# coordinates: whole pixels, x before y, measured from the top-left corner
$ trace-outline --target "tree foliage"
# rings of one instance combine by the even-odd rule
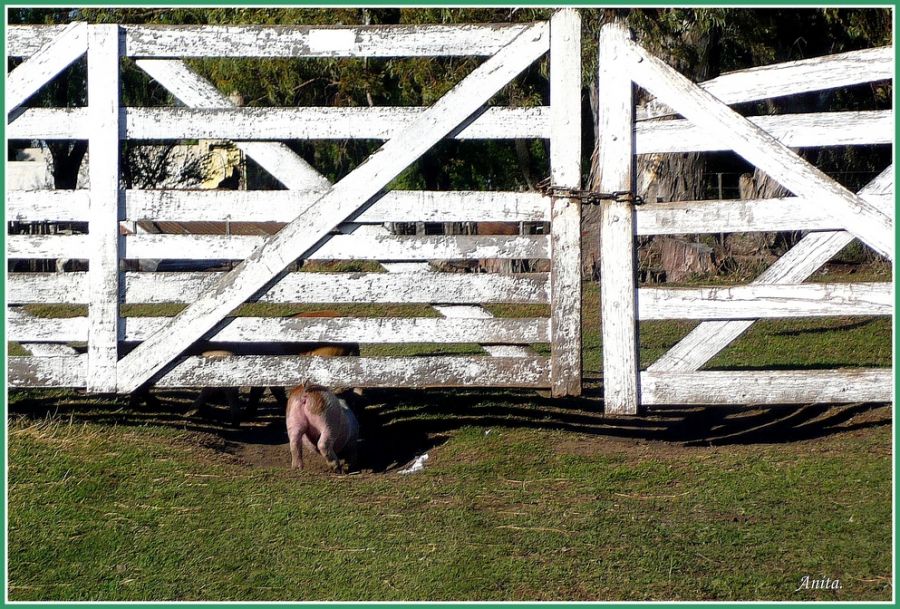
[[[603,24],[613,19],[625,19],[635,32],[636,39],[694,80],[703,80],[731,70],[891,43],[891,14],[889,9],[857,8],[791,9],[701,8],[582,9],[585,99],[596,78],[597,35]],[[427,106],[439,98],[481,62],[479,58],[315,59],[189,59],[188,64],[226,94],[239,94],[246,106]],[[348,25],[525,22],[549,18],[553,10],[542,8],[249,8],[180,7],[176,8],[14,8],[9,11],[9,23],[63,23],[75,19],[98,23],[169,24]],[[544,142],[446,142],[438,145],[399,177],[396,185],[408,187],[526,189],[546,174],[547,152]],[[337,179],[357,166],[378,146],[378,142],[357,141],[290,144],[330,179]],[[549,102],[548,64],[541,60],[497,95],[492,103],[516,106],[533,106]],[[793,101],[818,109],[888,107],[891,88],[882,86],[840,94],[822,94]],[[124,105],[168,105],[174,103],[170,95],[126,60],[123,65],[122,93]],[[63,106],[84,104],[84,62],[79,62],[55,81],[34,104]],[[784,111],[773,104],[745,109],[751,113]],[[585,143],[590,150],[593,134],[586,114]]]

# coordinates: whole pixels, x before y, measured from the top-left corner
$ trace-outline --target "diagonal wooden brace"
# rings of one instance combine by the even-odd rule
[[[6,111],[8,116],[43,86],[81,56],[87,51],[87,24],[83,22],[74,22],[65,27],[61,34],[8,74],[6,84]]]
[[[291,262],[309,249],[374,196],[411,163],[482,107],[497,91],[549,49],[548,24],[542,23],[530,27],[475,70],[402,132],[386,143],[364,163],[344,178],[218,282],[215,288],[184,310],[169,323],[119,362],[118,392],[130,393],[165,367],[187,347],[209,331],[231,311],[269,282]]]
[[[235,106],[234,102],[224,95],[208,82],[189,69],[181,60],[159,59],[144,59],[135,61],[137,65],[168,90],[186,106],[200,108],[227,108]],[[288,146],[278,142],[235,142],[235,145],[289,189],[300,190],[319,190],[323,192],[332,186],[330,182],[291,150]]]
[[[308,164],[305,160],[283,144],[275,142],[255,142],[239,141],[234,144],[289,189],[309,191],[323,191],[332,186],[331,182]],[[234,103],[211,84],[185,66],[181,60],[156,59],[137,60],[136,64],[172,93],[185,105],[206,108],[222,108],[233,107]],[[478,305],[434,305],[434,309],[443,317],[485,319],[494,317],[489,311]],[[510,345],[481,345],[489,355],[496,357],[531,357],[537,354],[528,346]],[[389,273],[434,272],[433,267],[427,263],[382,262],[381,266]],[[358,225],[353,230],[353,234],[390,235],[388,229],[380,225]],[[551,33],[554,27],[551,20]]]
[[[622,59],[629,62],[629,69],[635,82],[655,95],[697,126],[782,184],[796,195],[817,199],[839,225],[884,256],[893,259],[894,249],[893,219],[873,205],[848,190],[800,157],[786,146],[656,57],[650,54],[626,37],[623,41],[625,49]]]
[[[753,324],[756,320],[739,320],[735,321],[708,321],[700,324],[646,370],[654,372],[696,371],[737,338]],[[844,231],[810,232],[795,246],[772,265],[752,283],[759,284],[798,283],[802,282],[853,240],[853,236]],[[862,197],[893,192],[893,166],[890,166],[858,193]]]

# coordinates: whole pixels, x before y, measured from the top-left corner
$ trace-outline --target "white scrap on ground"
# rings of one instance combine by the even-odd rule
[[[415,459],[413,463],[408,467],[398,472],[400,474],[409,474],[418,472],[424,470],[425,463],[430,456],[426,453]]]

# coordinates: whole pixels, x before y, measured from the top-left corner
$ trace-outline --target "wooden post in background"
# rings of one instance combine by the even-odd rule
[[[93,392],[115,392],[117,387],[117,351],[119,316],[118,298],[119,274],[118,262],[119,226],[119,79],[119,26],[105,25],[88,25],[88,110],[91,126],[88,149],[90,190],[89,244],[89,327],[88,340],[87,389]]]
[[[551,204],[551,394],[555,397],[580,395],[582,372],[581,307],[581,254],[580,239],[581,205],[579,199],[553,196]],[[565,9],[553,14],[550,25],[551,131],[550,136],[551,186],[561,188],[581,189],[581,21],[579,13],[573,9]]]
[[[611,414],[636,414],[639,406],[639,369],[636,309],[634,217],[633,202],[607,200],[602,202],[600,221],[600,269],[605,413]],[[623,44],[631,37],[624,23],[610,23],[602,28],[599,39],[598,107],[599,131],[599,191],[606,193],[624,191],[633,193],[633,88]]]

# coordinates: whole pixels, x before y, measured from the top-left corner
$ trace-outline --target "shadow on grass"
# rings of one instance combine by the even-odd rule
[[[825,334],[840,331],[844,331],[853,330],[869,326],[876,323],[878,318],[874,317],[840,324],[835,324],[824,327],[815,327],[776,331],[771,334],[774,336],[800,336],[814,334]]]
[[[363,398],[351,395],[347,399],[359,418],[364,440],[360,449],[360,468],[376,472],[387,472],[444,443],[452,432],[467,426],[556,430],[610,439],[673,443],[686,447],[699,446],[797,442],[891,424],[890,410],[874,404],[774,406],[765,408],[743,407],[681,407],[652,409],[638,416],[610,417],[602,413],[602,395],[597,383],[590,383],[583,398],[554,399],[526,390],[456,389],[452,390],[367,390]],[[75,392],[50,392],[30,391],[11,394],[10,415],[36,419],[52,416],[84,422],[130,426],[159,426],[209,434],[218,439],[220,450],[245,457],[249,465],[281,467],[288,461],[282,410],[268,394],[255,417],[236,428],[227,427],[224,400],[212,403],[213,418],[188,416],[196,391],[155,391],[159,404],[129,404],[127,397],[97,397]]]

